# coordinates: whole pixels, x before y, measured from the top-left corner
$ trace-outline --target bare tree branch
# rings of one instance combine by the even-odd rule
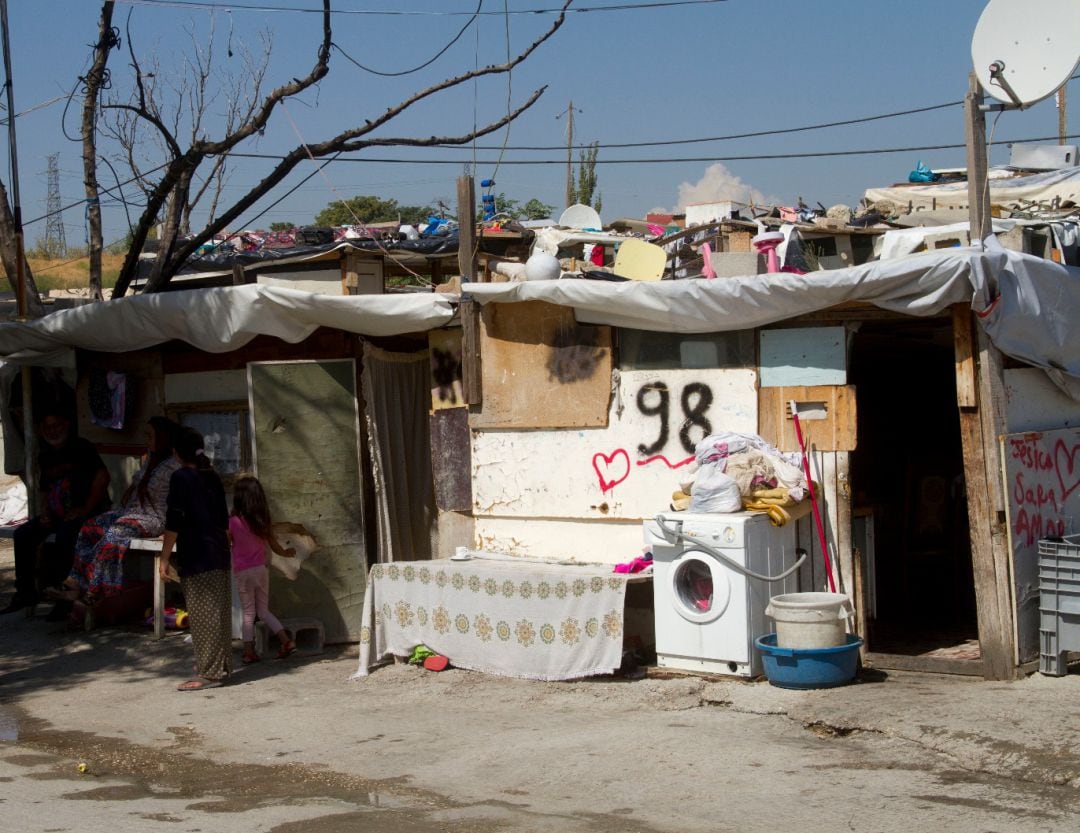
[[[181,194],[188,200],[199,166],[209,159],[224,160],[238,144],[262,132],[277,105],[317,84],[329,70],[329,57],[332,44],[330,2],[323,0],[323,37],[314,67],[308,75],[272,90],[261,102],[249,109],[235,127],[228,126],[222,138],[211,140],[195,136],[186,151],[176,154],[148,195],[146,206],[114,292],[117,297],[125,293],[134,277],[137,260],[151,223],[165,208],[167,228],[144,292],[160,291],[198,248],[232,223],[283,180],[302,161],[344,151],[356,151],[367,147],[393,145],[419,147],[464,144],[504,127],[535,103],[546,88],[539,88],[522,104],[495,121],[461,135],[423,138],[397,137],[372,137],[372,133],[388,124],[417,103],[477,78],[511,72],[557,32],[565,22],[565,12],[573,0],[564,0],[562,10],[555,21],[523,51],[503,63],[470,70],[432,85],[411,95],[373,119],[346,130],[327,140],[298,146],[286,154],[263,179],[220,215],[212,218],[201,231],[179,243],[177,239],[178,218],[174,210],[176,196]],[[201,196],[205,188],[197,187],[196,193]]]
[[[133,235],[132,248],[127,254],[114,290],[114,296],[121,296],[126,292],[135,273],[139,253],[145,243],[150,226],[165,204],[172,189],[184,179],[189,183],[192,173],[207,156],[226,152],[242,140],[263,131],[274,108],[279,102],[312,86],[324,77],[329,70],[329,57],[332,38],[330,0],[323,0],[323,13],[322,17],[323,37],[314,67],[306,76],[279,87],[269,93],[255,113],[236,130],[215,143],[197,139],[187,151],[176,155],[156,187],[148,196],[147,206]],[[160,252],[148,284],[161,285],[161,269],[170,252]]]
[[[280,182],[302,161],[335,152],[340,149],[332,146],[334,140],[318,145],[299,146],[288,153],[268,175],[216,220],[208,225],[203,231],[183,243],[171,256],[173,263],[166,268],[178,269],[204,243],[226,227]],[[465,144],[496,131],[510,123],[536,102],[547,88],[543,87],[534,92],[525,103],[498,120],[461,136],[429,137],[425,139],[412,139],[364,140],[351,143],[339,150],[358,150],[368,146],[387,144],[415,146],[427,146]],[[147,292],[158,291],[165,285],[151,286],[148,280]]]

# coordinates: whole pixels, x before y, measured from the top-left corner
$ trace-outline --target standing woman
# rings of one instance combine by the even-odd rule
[[[162,577],[167,579],[170,560],[175,549],[175,561],[190,618],[190,626],[195,657],[196,676],[179,685],[179,691],[197,691],[222,685],[231,671],[231,569],[228,536],[228,513],[223,485],[203,452],[203,436],[192,428],[181,428],[173,451],[181,466],[170,479],[164,537],[160,567]]]

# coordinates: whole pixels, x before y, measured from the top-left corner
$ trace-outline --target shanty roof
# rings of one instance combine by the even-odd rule
[[[218,353],[236,349],[257,336],[270,335],[295,344],[322,326],[363,335],[386,336],[422,331],[445,325],[455,314],[448,296],[436,293],[389,295],[331,296],[280,287],[247,285],[139,295],[63,310],[31,322],[0,324],[0,359],[33,363],[57,359],[73,347],[111,353],[137,350],[178,338],[204,351]]]
[[[988,180],[990,204],[1021,210],[1035,205],[1058,206],[1069,202],[1080,206],[1080,166],[1028,175],[1005,177],[999,173]],[[920,185],[903,185],[867,189],[863,198],[870,203],[885,200],[904,206],[910,203],[913,208],[963,208],[969,205],[967,180],[954,182]]]
[[[850,268],[798,274],[778,273],[745,277],[646,282],[630,281],[568,280],[464,284],[461,291],[481,303],[539,300],[574,308],[578,321],[651,331],[699,333],[755,328],[851,302],[868,302],[880,308],[914,316],[936,315],[959,303],[970,304],[994,344],[1005,354],[1050,370],[1061,387],[1070,383],[1060,378],[1061,372],[1077,378],[1073,383],[1080,394],[1080,328],[1072,323],[1080,319],[1080,272],[1037,257],[1004,250],[991,238],[985,251],[980,247],[954,248],[874,262]]]

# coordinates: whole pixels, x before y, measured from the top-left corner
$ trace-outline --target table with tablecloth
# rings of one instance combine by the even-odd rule
[[[360,662],[357,677],[367,676],[369,669],[389,655],[407,658],[418,644],[448,657],[454,666],[498,675],[540,680],[564,680],[614,672],[622,662],[625,593],[627,582],[641,577],[612,572],[612,565],[562,564],[499,555],[474,553],[468,560],[407,561],[373,565],[368,576],[360,637]]]

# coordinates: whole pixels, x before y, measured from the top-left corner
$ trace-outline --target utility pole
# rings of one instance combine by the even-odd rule
[[[16,292],[18,316],[20,320],[26,320],[28,311],[25,272],[24,240],[18,174],[16,134],[16,111],[14,103],[7,0],[0,0],[0,28],[5,76],[5,90],[8,115],[8,132],[12,190],[12,212],[15,231],[16,257]],[[23,365],[21,376],[23,410],[24,456],[23,475],[27,490],[29,515],[33,516],[38,510],[36,459],[37,449],[33,412],[31,366]]]
[[[563,115],[567,115],[567,158],[566,181],[566,206],[568,207],[576,202],[574,191],[572,166],[573,138],[573,117],[575,110],[571,99],[567,109],[559,113],[555,118],[560,119]],[[580,109],[576,112],[582,112]]]
[[[60,190],[59,163],[59,153],[47,155],[47,188],[46,211],[47,218],[44,242],[45,249],[50,257],[65,257],[67,253],[65,231],[62,214],[62,204]]]

